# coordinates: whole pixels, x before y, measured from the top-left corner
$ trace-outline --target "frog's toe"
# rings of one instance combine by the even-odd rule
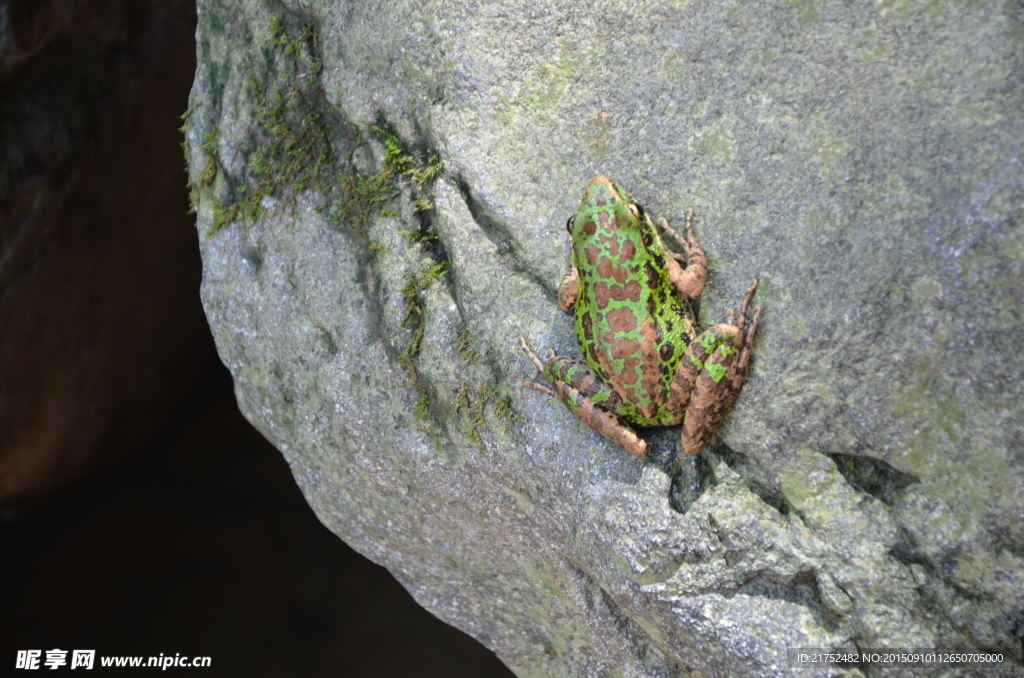
[[[748,305],[758,285],[758,280],[754,277],[751,281],[745,294],[741,307],[741,315],[745,316],[746,314]]]
[[[532,389],[542,392],[552,397],[558,397],[555,391],[546,385],[530,380],[523,380],[521,384]]]
[[[662,230],[676,241],[679,246],[685,249],[689,249],[689,244],[685,238],[674,229],[672,228],[664,217],[659,217],[657,220],[657,224]]]
[[[761,306],[755,306],[753,315],[749,324],[746,328],[744,334],[744,356],[748,355],[753,341],[758,324],[761,311]]]
[[[518,336],[518,343],[521,349],[531,362],[532,362],[539,372],[544,373],[544,364],[529,347],[523,336]]]

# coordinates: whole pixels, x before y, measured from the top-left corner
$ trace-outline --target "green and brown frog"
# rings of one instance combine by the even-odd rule
[[[518,337],[522,350],[551,385],[527,381],[523,384],[559,399],[570,411],[602,435],[637,456],[646,456],[647,445],[630,426],[674,425],[683,422],[681,445],[685,454],[696,455],[712,435],[742,386],[760,313],[758,305],[748,323],[747,306],[757,286],[757,279],[751,281],[735,323],[733,309],[727,310],[727,321],[699,333],[689,301],[701,296],[707,272],[707,257],[694,237],[691,210],[687,213],[685,238],[672,229],[662,217],[657,225],[678,243],[685,254],[667,251],[647,213],[619,184],[602,175],[591,181],[577,213],[566,222],[572,245],[572,263],[559,288],[559,305],[565,312],[575,308],[576,334],[583,358],[553,356],[544,364],[530,349],[522,337]]]

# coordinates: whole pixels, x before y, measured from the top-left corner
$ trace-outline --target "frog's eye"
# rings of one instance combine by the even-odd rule
[[[567,230],[571,235],[572,231],[575,218],[575,214],[567,220],[566,227]]]
[[[628,206],[631,213],[638,219],[643,220],[645,215],[645,211],[641,205],[637,203],[629,203]]]

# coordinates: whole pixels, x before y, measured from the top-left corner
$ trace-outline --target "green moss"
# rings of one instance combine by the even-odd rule
[[[842,478],[833,460],[807,444],[793,452],[791,462],[782,469],[779,475],[779,481],[784,501],[788,502],[795,509],[810,515],[819,515],[829,510],[826,499],[834,487]]]
[[[849,47],[850,55],[862,62],[868,63],[886,60],[892,55],[893,47],[891,43],[887,41],[887,36],[877,28],[865,28],[856,32],[855,37]]]
[[[400,357],[405,363],[418,357],[423,331],[424,312],[418,296],[429,287],[433,281],[441,278],[447,271],[449,267],[448,263],[435,264],[429,261],[418,273],[409,277],[401,292],[405,300],[405,312],[401,327],[414,329],[413,338],[407,345]]]
[[[508,394],[495,392],[482,379],[478,384],[474,393],[463,381],[455,397],[455,412],[461,414],[467,437],[480,446],[482,450],[486,451],[479,433],[480,428],[488,424],[487,413],[489,409],[492,420],[502,423],[504,435],[508,435],[511,431],[511,426],[514,421],[522,421],[521,417],[514,412],[511,405],[511,399]]]
[[[931,302],[941,294],[942,290],[941,284],[936,280],[929,276],[922,276],[913,283],[910,288],[910,295],[913,300],[919,304],[927,304]]]
[[[761,65],[767,65],[776,59],[780,53],[776,50],[766,47],[762,47],[756,51],[754,57],[755,61]]]
[[[905,21],[930,17],[958,15],[964,8],[978,5],[978,0],[878,0],[876,10],[882,18],[890,17],[899,21]]]
[[[425,386],[421,381],[416,365],[425,332],[425,313],[419,297],[434,281],[442,278],[449,268],[447,263],[436,264],[428,261],[419,272],[409,277],[401,292],[405,300],[405,311],[401,325],[402,328],[411,330],[411,335],[397,361],[406,368],[413,384],[421,394],[413,411],[417,419],[424,422],[428,420],[430,400]]]
[[[326,119],[331,112],[319,82],[322,63],[319,57],[319,41],[314,24],[307,23],[290,36],[288,26],[297,23],[284,15],[272,18],[267,30],[270,45],[274,48],[261,70],[277,75],[268,85],[256,77],[257,67],[253,62],[248,65],[247,88],[260,128],[247,150],[248,156],[240,187],[234,190],[236,199],[228,205],[212,197],[212,190],[217,174],[218,163],[216,130],[207,134],[200,149],[206,159],[194,182],[194,204],[207,195],[213,200],[210,233],[214,232],[242,216],[254,221],[266,213],[265,199],[272,198],[292,205],[296,197],[308,188],[315,187],[322,193],[329,193],[328,177],[334,162],[328,136],[329,125]]]
[[[862,187],[858,192],[860,198],[867,204],[879,212],[894,220],[900,220],[917,216],[927,206],[927,201],[912,190],[898,173],[891,172],[882,184]]]
[[[217,173],[217,157],[218,131],[216,127],[210,132],[204,134],[204,143],[200,146],[200,150],[203,155],[203,165],[199,173],[197,190],[201,190],[210,186],[214,183]]]
[[[962,101],[957,104],[957,117],[960,122],[973,124],[992,125],[1000,121],[1003,117],[998,108],[998,104],[993,101],[984,101],[976,102]]]
[[[296,197],[312,187],[322,202],[317,209],[327,212],[331,220],[364,236],[367,223],[376,215],[395,216],[399,213],[386,204],[399,195],[402,184],[411,188],[414,212],[433,210],[430,188],[442,169],[438,155],[425,151],[415,152],[382,121],[368,131],[384,148],[383,168],[367,177],[354,170],[351,153],[359,144],[363,132],[342,118],[336,107],[329,105],[319,81],[322,63],[316,26],[297,15],[288,14],[272,18],[266,30],[266,63],[249,62],[247,88],[259,126],[248,148],[245,168],[234,191],[234,200],[226,204],[212,196],[218,168],[216,131],[209,133],[200,149],[206,159],[192,184],[194,205],[207,198],[211,200],[212,219],[210,232],[214,232],[241,216],[251,221],[264,217],[271,204],[281,207],[293,207]],[[337,158],[332,143],[350,147],[348,156]],[[267,73],[270,77],[258,77],[257,73]]]
[[[236,219],[241,211],[242,206],[239,202],[226,207],[222,202],[214,197],[211,197],[212,205],[212,218],[211,222],[210,233],[217,231],[223,226],[232,222]]]
[[[370,252],[376,254],[387,254],[393,251],[391,247],[377,243],[369,243],[364,249],[365,251]]]
[[[468,362],[474,362],[480,358],[479,354],[476,350],[475,342],[474,338],[468,329],[462,329],[457,333],[456,342],[456,349],[459,354],[460,358]]]
[[[189,106],[180,118],[183,124],[178,130],[187,137],[181,143],[184,155],[184,160],[186,168],[190,168],[190,161],[188,149],[187,134],[192,130],[191,118],[194,111],[190,101]],[[187,214],[191,214],[196,213],[199,201],[199,188],[197,183],[191,179],[191,171],[190,173],[190,179],[186,186],[190,189],[189,198],[190,207]]]
[[[382,142],[385,151],[382,169],[370,176],[364,176],[354,172],[342,172],[337,177],[344,196],[343,200],[332,210],[332,216],[337,222],[350,224],[357,232],[362,233],[370,219],[379,214],[386,216],[398,216],[397,212],[387,209],[386,203],[398,196],[402,184],[409,186],[413,194],[413,207],[415,212],[426,212],[434,208],[431,192],[432,185],[443,168],[438,155],[423,151],[417,154],[382,122],[371,128],[371,132]],[[408,240],[415,242],[424,240],[432,234],[414,230]]]
[[[610,134],[612,126],[612,114],[602,110],[595,114],[596,115],[581,128],[581,135],[586,145],[595,150],[602,151],[608,148],[610,140]]]
[[[266,135],[259,145],[249,154],[247,169],[250,182],[240,203],[240,212],[252,220],[264,215],[263,199],[267,197],[292,199],[312,185],[324,193],[329,190],[326,181],[328,167],[333,164],[323,113],[314,109],[306,98],[306,93],[296,84],[286,87],[275,85],[272,92],[260,85],[256,78],[251,76],[248,85],[254,98],[257,117]]]
[[[203,144],[200,145],[199,150],[202,156],[202,165],[198,171],[192,173],[193,179],[188,183],[190,205],[189,214],[196,213],[203,192],[213,184],[217,176],[218,140],[219,136],[217,126],[205,134]],[[180,117],[184,125],[178,130],[185,134],[192,130],[191,118],[193,111],[191,105]],[[187,151],[187,142],[183,141],[181,146],[186,150],[185,157],[186,166],[189,166],[189,159]]]
[[[429,407],[430,401],[428,393],[422,390],[413,411],[415,417],[418,421],[425,422],[429,421]]]
[[[455,396],[455,412],[461,415],[467,437],[486,451],[479,433],[480,428],[488,424],[488,412],[491,422],[500,422],[505,435],[509,435],[513,421],[523,421],[512,409],[510,396],[503,392],[496,392],[481,379],[474,390],[467,386],[466,382],[460,379],[460,387]],[[482,358],[476,349],[476,343],[468,329],[462,329],[457,333],[455,346],[461,360],[473,363]]]

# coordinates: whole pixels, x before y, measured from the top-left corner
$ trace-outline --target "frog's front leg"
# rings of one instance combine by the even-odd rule
[[[716,325],[706,331],[690,344],[678,367],[672,384],[670,407],[686,409],[680,446],[687,455],[697,454],[716,430],[722,418],[733,402],[742,386],[761,309],[757,306],[748,325],[746,316],[748,304],[757,284],[756,279],[751,282],[742,304],[738,321],[734,325],[732,308],[727,313],[728,322]]]
[[[579,274],[577,268],[573,262],[559,285],[558,302],[560,309],[564,311],[570,311],[575,304],[578,293],[579,285]]]
[[[614,408],[622,402],[620,396],[597,376],[582,359],[560,356],[552,356],[545,365],[531,350],[522,336],[517,340],[522,350],[543,376],[552,384],[552,388],[530,381],[523,381],[524,385],[557,398],[577,417],[601,435],[621,446],[633,455],[640,457],[646,456],[646,442],[639,437],[632,428],[614,413]]]
[[[666,261],[669,277],[675,287],[692,299],[700,298],[705,282],[707,273],[707,259],[705,253],[697,241],[692,228],[693,210],[689,209],[686,216],[686,237],[682,236],[669,226],[665,218],[659,218],[657,222],[659,227],[672,237],[684,250],[686,262],[685,271],[676,260],[683,260],[682,256],[666,250],[669,257]]]

